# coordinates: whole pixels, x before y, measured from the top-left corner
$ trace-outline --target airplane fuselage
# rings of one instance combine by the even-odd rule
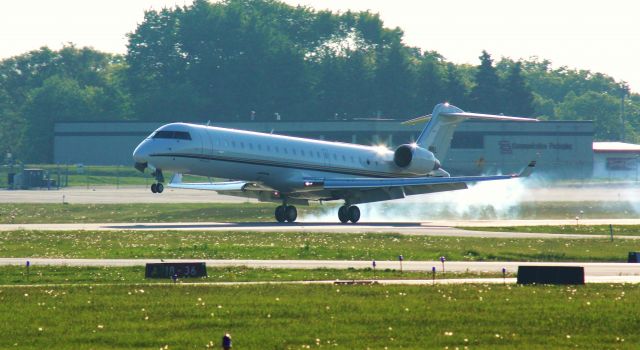
[[[162,126],[141,143],[134,152],[135,161],[147,161],[151,167],[169,171],[211,177],[225,178],[260,183],[283,193],[305,191],[304,179],[324,178],[333,176],[361,178],[366,177],[384,178],[418,176],[399,167],[393,162],[394,152],[384,147],[374,147],[285,136],[184,123],[173,123]],[[308,192],[312,192],[313,188],[308,188]],[[436,160],[431,153],[434,164]]]

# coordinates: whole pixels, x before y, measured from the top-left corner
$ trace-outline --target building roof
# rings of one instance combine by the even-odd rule
[[[593,151],[597,153],[611,152],[622,153],[640,153],[640,145],[620,142],[593,142]]]

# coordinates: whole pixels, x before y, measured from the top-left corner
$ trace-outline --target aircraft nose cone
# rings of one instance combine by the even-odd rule
[[[138,145],[135,149],[133,153],[133,158],[136,163],[144,163],[148,162],[148,159],[149,153],[146,149],[145,145],[146,141],[144,141]]]

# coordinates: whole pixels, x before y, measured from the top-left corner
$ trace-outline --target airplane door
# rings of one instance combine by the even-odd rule
[[[213,142],[211,133],[204,129],[203,128],[202,133],[203,137],[202,152],[205,155],[211,155],[213,152]]]
[[[198,128],[198,133],[200,137],[201,142],[199,152],[201,154],[208,154],[210,149],[211,149],[211,141],[209,136],[206,130]]]
[[[330,166],[330,155],[328,151],[328,150],[323,148],[321,151],[322,155],[322,162],[323,166],[327,167]]]

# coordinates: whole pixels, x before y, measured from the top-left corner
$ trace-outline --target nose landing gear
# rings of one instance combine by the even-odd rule
[[[164,178],[161,170],[160,169],[156,169],[152,174],[158,183],[155,183],[151,185],[151,192],[154,193],[162,193],[164,189],[162,182],[164,182]]]
[[[155,183],[151,185],[151,192],[154,193],[162,193],[164,189],[164,187],[162,183]]]

